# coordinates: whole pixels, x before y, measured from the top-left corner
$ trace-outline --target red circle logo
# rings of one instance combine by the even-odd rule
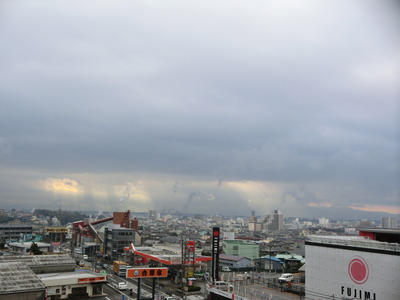
[[[359,257],[355,258],[356,259],[351,260],[348,266],[348,272],[352,281],[356,283],[357,284],[362,284],[366,282],[368,278],[369,274],[369,271],[368,266],[366,262],[363,258]]]

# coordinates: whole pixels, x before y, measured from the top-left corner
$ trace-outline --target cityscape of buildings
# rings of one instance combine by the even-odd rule
[[[6,1],[0,7],[1,70],[0,83],[0,300],[57,300],[61,299],[138,300],[400,300],[400,250],[399,135],[400,63],[399,52],[400,0],[362,1],[64,1]]]
[[[309,299],[329,293],[339,294],[320,283],[321,275],[314,259],[329,262],[330,258],[319,255],[321,247],[328,247],[334,256],[338,250],[341,256],[349,257],[346,251],[368,251],[370,270],[377,255],[389,255],[390,266],[385,266],[394,274],[399,266],[400,232],[397,219],[386,217],[379,221],[361,220],[337,221],[322,217],[314,219],[287,218],[277,209],[258,217],[254,211],[247,217],[223,217],[219,215],[209,216],[203,215],[163,214],[153,210],[143,213],[127,212],[80,213],[71,219],[66,218],[69,212],[40,210],[31,212],[0,210],[0,216],[4,221],[0,226],[0,269],[7,270],[16,263],[23,265],[25,277],[29,275],[34,285],[47,294],[48,299],[81,298],[88,295],[101,297],[107,294],[103,287],[116,270],[110,267],[118,261],[118,269],[125,265],[131,267],[168,267],[168,275],[176,284],[167,288],[174,292],[174,298],[186,298],[194,293],[179,294],[179,289],[188,289],[189,278],[209,278],[213,263],[214,229],[219,229],[218,270],[225,270],[215,279],[244,284],[264,283],[266,290],[287,291],[307,297],[307,289]],[[0,296],[13,294],[17,299],[25,299],[27,292],[23,286],[5,284],[0,287]],[[210,280],[210,284],[199,288],[204,299],[205,294],[227,298],[226,291],[216,288]],[[398,299],[378,297],[379,292],[376,287],[370,291],[359,290],[348,292],[361,296],[353,299]],[[285,286],[277,280],[281,273],[295,274],[295,283]],[[344,297],[348,290],[337,277],[331,275],[340,287],[341,299],[350,299]],[[307,282],[318,285],[318,289],[307,287]],[[327,262],[324,269],[335,270]],[[193,250],[187,250],[188,243],[193,243]],[[52,274],[53,281],[41,273]],[[94,277],[101,269],[103,277]],[[393,285],[393,298],[398,296]],[[64,281],[67,273],[71,281]],[[232,292],[241,293],[232,286]],[[40,290],[35,299],[41,299]],[[31,257],[44,257],[40,261]],[[307,254],[307,248],[311,250],[312,255]],[[189,265],[182,261],[193,261]],[[55,269],[62,273],[54,274]]]

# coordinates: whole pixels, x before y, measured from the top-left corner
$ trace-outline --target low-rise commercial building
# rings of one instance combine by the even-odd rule
[[[107,281],[106,275],[87,271],[85,272],[75,272],[57,273],[41,274],[37,275],[46,287],[48,299],[64,299],[73,298],[77,299],[79,297],[85,298],[87,297],[103,295],[103,286]]]
[[[44,300],[46,295],[46,286],[27,265],[23,263],[9,262],[0,263],[0,300],[20,299],[29,300]]]
[[[13,242],[8,244],[9,248],[15,253],[19,254],[20,255],[29,255],[32,244],[32,242]],[[50,247],[52,246],[48,243],[36,242],[38,243],[34,243],[38,246],[38,249],[44,253],[46,253],[50,252]]]
[[[22,256],[12,256],[0,257],[0,300],[20,299],[27,300],[40,300],[45,299],[46,292],[48,300],[65,299],[75,297],[81,298],[93,296],[103,295],[103,286],[107,281],[106,275],[84,270],[75,273],[76,264],[74,259],[67,255],[24,255]]]
[[[234,240],[223,240],[222,245],[222,249],[223,253],[227,255],[240,256],[246,257],[250,259],[255,259],[259,257],[259,245],[248,241],[236,239]]]
[[[237,256],[220,254],[219,258],[220,266],[223,267],[229,267],[230,269],[235,271],[246,270],[253,267],[252,260],[246,257],[241,256]]]
[[[22,239],[27,236],[32,237],[32,226],[28,225],[16,224],[1,224],[0,227],[0,241],[2,240],[5,242],[18,241]]]

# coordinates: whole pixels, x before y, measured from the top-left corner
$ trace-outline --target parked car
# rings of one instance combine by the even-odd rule
[[[292,282],[293,280],[293,274],[291,273],[285,273],[281,275],[278,280],[280,282],[278,283],[283,283]]]
[[[222,266],[221,270],[224,272],[229,272],[232,270],[227,266]]]

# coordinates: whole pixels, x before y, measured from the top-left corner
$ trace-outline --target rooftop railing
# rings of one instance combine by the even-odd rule
[[[357,247],[364,248],[378,249],[385,250],[396,251],[400,252],[400,244],[383,242],[372,240],[359,236],[353,237],[355,236],[320,236],[314,235],[316,236],[309,236],[308,239],[312,242],[316,242],[328,244],[341,245]]]

